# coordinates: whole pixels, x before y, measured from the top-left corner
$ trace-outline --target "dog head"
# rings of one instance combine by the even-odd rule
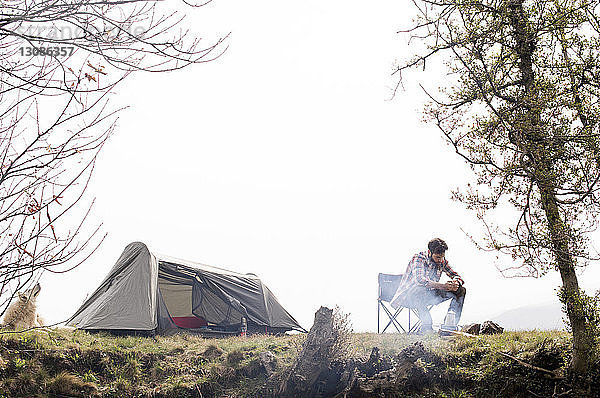
[[[19,299],[24,302],[30,301],[34,303],[41,289],[40,284],[36,282],[36,285],[30,289],[27,290],[23,292],[18,293]]]

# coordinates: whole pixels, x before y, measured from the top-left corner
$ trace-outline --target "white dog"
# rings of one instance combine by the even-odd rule
[[[9,329],[16,330],[28,329],[36,326],[36,319],[39,325],[43,327],[41,318],[39,316],[36,318],[36,300],[41,288],[38,282],[34,287],[21,293],[18,293],[18,300],[9,306],[4,317],[4,327]]]

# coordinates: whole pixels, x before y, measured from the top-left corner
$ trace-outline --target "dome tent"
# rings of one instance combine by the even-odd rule
[[[269,289],[254,274],[242,274],[206,265],[154,254],[142,242],[135,242],[128,245],[101,284],[65,324],[89,331],[140,332],[164,334],[184,329],[203,331],[239,331],[242,316],[247,319],[249,332],[281,333],[292,330],[305,331],[281,305]]]

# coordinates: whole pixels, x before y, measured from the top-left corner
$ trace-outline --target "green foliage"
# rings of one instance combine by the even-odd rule
[[[599,345],[600,339],[600,290],[593,296],[589,296],[583,292],[571,293],[564,289],[560,289],[559,293],[559,297],[563,305],[563,309],[567,314],[568,310],[568,304],[572,305],[572,310],[584,325],[583,333],[581,333],[582,343],[588,353],[590,362],[597,361],[600,357]],[[571,329],[570,318],[568,317],[564,320]]]
[[[472,397],[472,395],[466,391],[462,390],[452,390],[447,393],[441,393],[440,396],[442,398],[468,398]]]
[[[85,373],[81,378],[82,381],[88,383],[98,384],[99,381],[92,371],[89,370],[85,372]]]
[[[27,361],[21,358],[15,358],[14,363],[15,368],[18,370],[23,369],[27,367]]]

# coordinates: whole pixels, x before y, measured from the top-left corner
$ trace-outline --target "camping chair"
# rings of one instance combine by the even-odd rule
[[[400,284],[403,274],[396,275],[379,273],[378,278],[378,309],[377,316],[378,326],[377,333],[384,333],[392,324],[399,333],[413,333],[418,331],[421,325],[416,309],[412,308],[402,307],[395,309],[391,306],[390,302],[394,296],[396,291]],[[399,322],[399,317],[405,308],[407,310],[408,318],[408,324],[406,328]],[[383,329],[380,332],[381,318],[380,313],[382,308],[389,320]],[[411,312],[416,320],[411,323]]]

